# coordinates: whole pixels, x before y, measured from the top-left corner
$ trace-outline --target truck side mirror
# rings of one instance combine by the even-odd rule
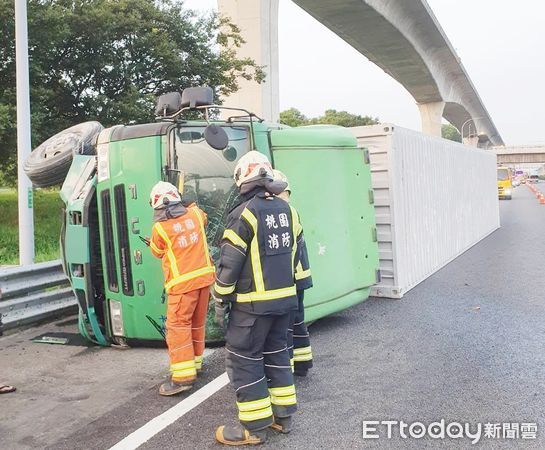
[[[214,94],[213,89],[207,86],[201,87],[191,87],[187,88],[182,91],[181,100],[181,107],[188,107],[192,109],[201,106],[206,106],[213,105],[214,98]]]
[[[225,130],[221,127],[214,124],[209,124],[204,131],[204,137],[207,143],[213,148],[217,150],[223,150],[227,147],[229,143],[229,139],[227,134]]]
[[[156,116],[160,116],[163,117],[171,115],[179,111],[181,107],[182,103],[182,95],[178,92],[172,92],[165,94],[161,95],[158,99],[155,112]]]

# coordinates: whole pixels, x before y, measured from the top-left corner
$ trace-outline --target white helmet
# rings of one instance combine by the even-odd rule
[[[273,171],[275,181],[279,181],[283,182],[287,184],[286,188],[283,190],[290,192],[291,194],[291,190],[288,179],[284,173],[279,170],[275,169]]]
[[[162,181],[159,181],[152,189],[150,194],[150,198],[149,202],[153,209],[159,209],[164,207],[169,204],[181,202],[181,198],[180,194],[175,186],[170,183]]]
[[[241,157],[236,166],[234,172],[234,179],[238,187],[245,183],[264,178],[268,178],[272,180],[274,178],[272,166],[270,162],[265,155],[253,150]]]

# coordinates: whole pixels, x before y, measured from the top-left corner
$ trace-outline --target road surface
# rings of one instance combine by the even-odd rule
[[[395,427],[391,440],[379,426],[379,439],[365,440],[362,431],[363,420],[421,422],[426,425],[436,421],[470,423],[474,432],[478,423],[483,426],[478,448],[545,448],[545,287],[543,265],[545,250],[545,206],[539,204],[524,185],[516,189],[512,201],[500,201],[501,228],[405,295],[402,300],[374,299],[313,324],[311,331],[316,365],[307,378],[296,380],[300,407],[290,436],[272,434],[262,449],[442,448],[471,447],[470,438],[401,438]],[[0,338],[0,380],[18,386],[18,393],[1,395],[0,448],[107,449],[184,399],[158,397],[157,390],[167,367],[166,350],[158,349],[119,350],[88,347],[76,337],[76,323],[68,320]],[[220,448],[212,436],[216,425],[235,422],[234,394],[227,385],[151,438],[141,449],[167,449]],[[537,439],[484,437],[484,424],[524,423],[537,424]],[[207,355],[206,368],[198,386],[203,386],[223,373],[223,348]],[[69,333],[73,345],[61,346],[30,343],[30,338],[53,331]]]

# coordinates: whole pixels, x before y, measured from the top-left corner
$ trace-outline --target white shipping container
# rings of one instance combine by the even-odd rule
[[[427,135],[390,124],[377,125],[352,128],[360,146],[368,148],[370,154],[372,182],[374,192],[381,277],[381,282],[373,288],[371,295],[395,298],[401,298],[405,293],[495,230],[500,227],[496,167],[496,155],[492,152],[467,146],[448,140]]]

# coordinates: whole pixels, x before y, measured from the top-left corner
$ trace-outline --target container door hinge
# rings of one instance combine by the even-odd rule
[[[377,228],[375,227],[373,227],[371,231],[372,235],[372,240],[373,242],[377,242],[378,240],[377,232]]]
[[[142,264],[142,254],[141,250],[135,250],[134,253],[134,258],[135,264],[139,265]]]
[[[128,186],[128,187],[131,193],[131,198],[133,199],[137,199],[137,191],[136,184],[132,184]]]
[[[377,284],[381,282],[381,274],[380,269],[376,269],[375,272],[375,279]]]
[[[374,193],[373,189],[369,189],[369,204],[374,204]]]
[[[370,164],[370,154],[368,149],[364,149],[364,160],[365,164]]]

